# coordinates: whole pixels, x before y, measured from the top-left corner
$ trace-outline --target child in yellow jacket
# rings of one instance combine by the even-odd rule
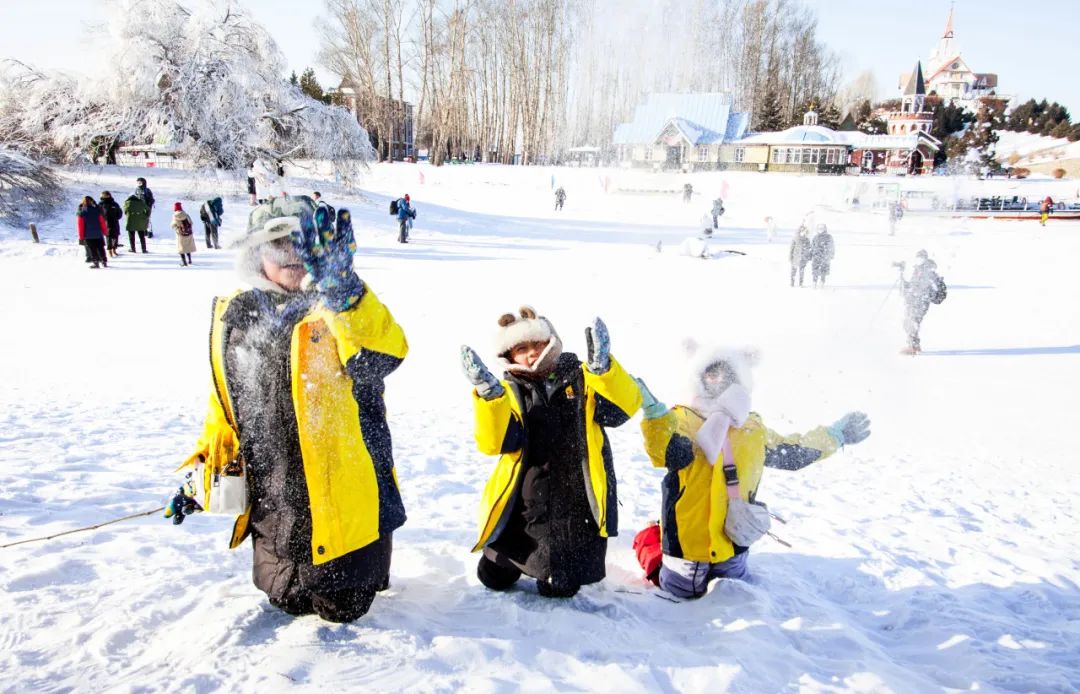
[[[463,368],[473,386],[477,446],[483,454],[501,455],[483,492],[480,510],[480,535],[473,551],[484,551],[477,568],[478,579],[492,591],[510,588],[524,574],[536,578],[539,593],[546,597],[571,597],[584,585],[604,579],[607,538],[617,535],[618,526],[615,470],[605,428],[623,425],[641,406],[641,393],[635,381],[610,354],[607,328],[598,317],[586,331],[588,356],[584,362],[564,351],[552,324],[529,307],[522,307],[518,315],[506,314],[500,318],[495,350],[505,371],[504,379],[496,379],[470,347],[462,347]]]
[[[659,587],[681,598],[700,598],[713,578],[745,578],[748,574],[747,561],[749,545],[769,532],[769,514],[756,498],[764,467],[798,470],[831,455],[841,445],[859,443],[869,435],[869,418],[860,412],[849,413],[829,427],[820,426],[803,435],[782,436],[767,428],[758,414],[750,411],[751,369],[757,357],[749,351],[724,349],[703,350],[691,345],[691,403],[669,409],[641,383],[644,418],[641,425],[647,452],[654,466],[667,468],[663,484],[663,507],[660,524],[663,555],[658,577]]]

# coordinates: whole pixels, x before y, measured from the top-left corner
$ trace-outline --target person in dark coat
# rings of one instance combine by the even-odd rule
[[[222,221],[219,210],[222,209],[222,201],[220,197],[216,197],[208,200],[200,207],[200,218],[204,227],[206,245],[208,249],[220,249],[219,240],[219,229]]]
[[[811,250],[812,282],[814,287],[824,286],[830,270],[831,262],[835,254],[835,248],[834,241],[825,224],[818,224],[816,233],[811,242]]]
[[[711,211],[712,221],[712,229],[718,229],[718,218],[724,214],[725,210],[722,198],[719,197],[713,200]]]
[[[501,455],[482,497],[480,537],[473,550],[482,552],[476,575],[489,590],[507,590],[524,574],[535,578],[540,595],[547,597],[573,597],[581,586],[604,579],[607,538],[618,534],[616,482],[610,446],[604,428],[623,425],[641,405],[641,394],[632,378],[609,353],[609,340],[605,324],[597,318],[586,332],[589,353],[585,363],[563,349],[552,323],[529,307],[521,307],[520,315],[504,314],[495,348],[506,371],[503,380],[496,379],[470,347],[461,348],[465,375],[475,387],[473,397],[476,419],[476,441],[482,453]]]
[[[561,185],[555,192],[555,210],[559,211],[562,209],[566,199],[566,191]]]
[[[97,269],[101,267],[107,267],[106,244],[106,239],[108,235],[108,225],[101,209],[90,196],[85,196],[77,210],[77,228],[79,240],[86,248],[88,261],[91,265],[91,269]]]
[[[106,220],[108,229],[107,248],[108,257],[118,257],[118,245],[120,233],[120,220],[123,216],[123,211],[119,204],[113,198],[110,191],[103,191],[100,196],[99,205]]]
[[[258,203],[257,194],[257,190],[255,174],[253,166],[248,168],[246,176],[247,184],[247,191],[249,198],[249,205],[254,206]]]
[[[152,191],[148,188],[146,179],[142,177],[136,178],[137,186],[133,194],[144,202],[149,210],[147,226],[147,234],[148,238],[153,238],[152,221],[152,212],[155,205],[155,199]]]
[[[931,303],[940,303],[944,300],[946,291],[943,279],[937,272],[936,263],[928,257],[928,253],[923,249],[917,253],[910,280],[901,276],[905,306],[904,328],[908,339],[907,347],[902,352],[906,354],[917,354],[921,352],[921,342],[919,334],[922,322]],[[901,273],[903,268],[901,263]]]
[[[286,196],[257,206],[250,214],[247,234],[238,246],[238,270],[250,289],[214,299],[210,335],[211,398],[204,431],[186,465],[212,472],[239,464],[247,474],[248,504],[237,503],[238,516],[230,546],[236,547],[250,534],[253,544],[253,581],[274,606],[292,615],[316,614],[328,621],[349,622],[367,613],[377,592],[388,588],[394,532],[407,520],[394,469],[392,445],[384,401],[384,380],[404,361],[408,348],[403,330],[372,290],[351,268],[355,246],[348,209],[316,228],[314,203],[306,196]],[[300,286],[309,272],[313,281],[309,290]],[[168,508],[182,520],[176,500]]]
[[[124,202],[123,211],[126,216],[125,228],[128,234],[130,249],[132,253],[136,253],[135,238],[138,234],[142,253],[147,253],[146,239],[150,216],[150,210],[143,200],[133,193]]]
[[[803,286],[805,268],[811,258],[812,253],[811,242],[808,236],[808,230],[805,225],[801,225],[797,231],[789,250],[789,259],[791,267],[790,280],[791,287],[795,286],[796,273],[798,274],[799,286]]]
[[[693,191],[693,187],[691,183],[685,183],[683,189],[683,203],[690,203],[692,199]]]

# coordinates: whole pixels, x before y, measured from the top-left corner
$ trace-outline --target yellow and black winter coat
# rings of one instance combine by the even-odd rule
[[[316,567],[372,544],[404,523],[405,513],[397,485],[383,401],[383,379],[399,365],[409,349],[402,329],[373,292],[366,288],[356,307],[338,314],[312,299],[295,311],[295,316],[280,328],[281,379],[258,392],[263,401],[249,408],[249,421],[245,423],[244,406],[235,399],[256,388],[251,382],[264,374],[242,375],[245,356],[234,335],[268,329],[260,323],[244,324],[250,316],[269,315],[283,321],[281,306],[270,306],[272,293],[253,290],[214,300],[210,336],[211,393],[204,431],[186,466],[201,459],[218,469],[238,456],[260,458],[246,461],[250,490],[272,462],[283,469],[281,462],[260,459],[292,454],[281,449],[295,448],[294,461],[286,461],[291,478],[274,484],[296,485],[299,491],[284,500],[291,503],[298,497],[306,508],[297,510],[309,532],[303,533],[310,546],[277,548],[279,554],[289,550]],[[239,545],[252,530],[252,505],[235,523],[230,548]],[[283,445],[268,445],[255,439],[254,431],[290,431]],[[267,400],[279,415],[267,422],[258,422]],[[257,493],[251,496],[257,506],[260,497]]]
[[[694,437],[706,420],[692,409],[677,405],[662,417],[641,422],[646,451],[654,466],[668,468],[663,483],[663,504],[661,522],[663,552],[667,555],[694,561],[714,563],[725,561],[746,548],[737,548],[724,533],[728,499],[723,469],[723,452],[711,465]],[[742,498],[749,501],[757,494],[764,467],[798,470],[830,455],[837,449],[836,442],[825,427],[818,427],[803,435],[782,436],[765,427],[758,413],[752,413],[741,428],[731,428],[729,435]]]
[[[501,456],[484,489],[479,512],[479,537],[473,552],[488,547],[498,548],[501,536],[510,534],[522,511],[523,480],[539,461],[551,465],[552,572],[559,573],[559,558],[553,555],[565,541],[591,547],[587,538],[563,537],[556,523],[568,521],[559,515],[577,512],[572,503],[562,499],[573,488],[556,477],[581,479],[581,513],[586,517],[565,532],[575,535],[586,532],[601,542],[618,533],[616,481],[610,447],[604,428],[624,424],[640,407],[642,398],[637,384],[613,357],[608,371],[601,375],[594,374],[572,354],[563,353],[547,383],[533,384],[511,375],[501,382],[506,392],[493,400],[485,400],[474,393],[475,437],[480,453]],[[584,571],[570,569],[570,582],[580,585],[603,578],[603,548],[600,544],[599,569]],[[578,562],[581,557],[568,557],[565,561]]]

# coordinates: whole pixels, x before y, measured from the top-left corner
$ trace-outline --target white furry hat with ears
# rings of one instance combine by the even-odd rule
[[[500,328],[495,337],[494,348],[501,364],[509,371],[525,374],[530,373],[544,375],[553,368],[555,362],[562,353],[562,343],[553,326],[546,317],[538,315],[535,309],[529,306],[521,306],[517,315],[510,313],[503,314],[498,321]],[[508,356],[512,348],[526,342],[546,342],[547,346],[541,356],[531,369],[513,363]]]
[[[708,370],[716,365],[720,365],[727,374],[749,394],[753,388],[752,370],[760,361],[760,354],[757,349],[746,347],[702,346],[692,339],[687,339],[683,345],[687,355],[687,390],[685,402],[701,404],[705,401],[715,398],[718,394],[705,392],[703,377]]]

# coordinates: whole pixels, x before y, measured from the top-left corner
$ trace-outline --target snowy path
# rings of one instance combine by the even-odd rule
[[[808,200],[836,197],[837,180],[786,178],[733,178],[728,232],[716,245],[749,254],[701,262],[674,253],[689,228],[664,222],[688,215],[671,200],[612,195],[589,204],[572,187],[565,217],[547,212],[549,193],[516,180],[497,186],[489,168],[459,169],[460,184],[412,188],[420,213],[412,245],[399,246],[384,200],[411,168],[374,171],[366,201],[351,203],[359,231],[358,270],[406,329],[412,352],[386,385],[396,459],[409,521],[396,535],[391,587],[356,624],[342,626],[279,614],[250,583],[250,547],[226,550],[229,519],[201,514],[178,528],[152,517],[47,542],[0,550],[0,691],[284,689],[542,691],[894,690],[1076,691],[1080,676],[1080,482],[1074,440],[1080,405],[1080,320],[1073,266],[1080,255],[1080,225],[959,224],[944,220],[907,220],[900,236],[884,236],[875,217],[822,211],[838,241],[830,289],[787,288],[787,222],[775,244],[764,243],[759,221],[773,195]],[[473,451],[468,387],[457,369],[457,347],[469,342],[486,357],[496,317],[526,302],[551,318],[570,351],[584,351],[583,327],[597,313],[609,324],[616,356],[669,404],[680,397],[678,343],[686,336],[760,345],[765,357],[756,375],[755,407],[775,430],[795,432],[863,408],[875,421],[871,439],[801,473],[767,472],[760,494],[789,523],[776,529],[792,548],[765,541],[753,550],[751,583],[721,581],[697,603],[672,604],[643,584],[630,546],[633,534],[658,512],[660,474],[644,458],[637,418],[611,434],[619,480],[621,533],[609,546],[607,579],[566,602],[542,600],[528,584],[509,594],[490,594],[475,579],[475,508],[491,462]],[[67,230],[53,224],[37,248],[0,229],[0,311],[7,338],[0,343],[0,544],[158,507],[177,482],[172,472],[199,434],[207,392],[206,337],[211,296],[235,288],[230,251],[198,251],[193,269],[179,268],[163,211],[150,255],[120,257],[105,271],[86,271]],[[949,284],[949,298],[925,319],[923,358],[901,358],[900,305],[889,264],[921,247],[929,248]],[[192,181],[160,171],[151,183],[160,200],[189,199]],[[234,197],[227,200],[223,241],[240,234],[248,207]],[[82,187],[126,190],[129,174],[95,174]],[[780,211],[795,220],[806,210],[799,202]]]

